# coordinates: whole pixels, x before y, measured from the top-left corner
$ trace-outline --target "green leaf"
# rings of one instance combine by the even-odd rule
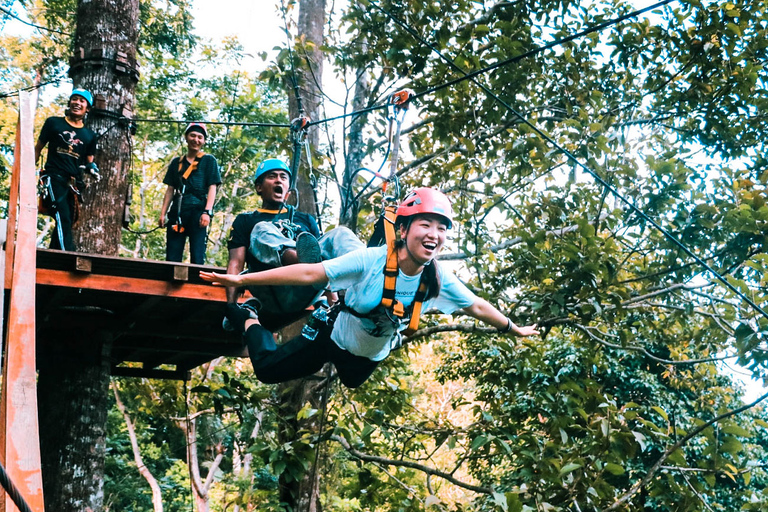
[[[722,432],[728,434],[734,435],[740,437],[750,437],[753,435],[748,431],[740,426],[734,425],[727,425],[722,428]]]
[[[582,467],[581,463],[572,462],[567,464],[560,470],[559,475],[563,476],[573,471]]]
[[[625,471],[623,467],[617,464],[613,463],[608,463],[606,464],[605,465],[605,470],[612,474],[617,476],[623,474],[624,474]]]
[[[658,414],[662,416],[663,419],[668,422],[669,420],[667,413],[660,407],[658,406],[652,406],[651,409],[658,413]]]
[[[484,435],[480,435],[473,440],[471,447],[472,450],[476,450],[484,445],[488,442],[488,438]]]

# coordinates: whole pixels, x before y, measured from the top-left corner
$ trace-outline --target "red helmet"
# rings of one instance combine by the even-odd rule
[[[184,133],[185,137],[190,131],[196,131],[202,133],[207,140],[208,134],[207,128],[204,123],[200,122],[191,122],[187,127]]]
[[[444,194],[434,189],[426,187],[421,187],[410,192],[398,207],[396,211],[397,216],[396,223],[399,223],[409,217],[419,214],[433,214],[441,216],[447,221],[447,225],[449,229],[452,227],[452,220],[453,214],[450,201]]]

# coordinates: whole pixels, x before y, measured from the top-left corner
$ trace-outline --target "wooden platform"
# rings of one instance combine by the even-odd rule
[[[86,335],[97,329],[111,334],[112,342],[109,356],[113,375],[185,379],[189,370],[222,355],[237,356],[243,351],[240,336],[223,330],[221,326],[225,301],[225,290],[201,281],[198,275],[200,270],[225,270],[215,267],[102,256],[43,249],[38,249],[36,279],[36,328],[38,333],[54,334],[37,338],[55,338],[55,331],[79,329]]]

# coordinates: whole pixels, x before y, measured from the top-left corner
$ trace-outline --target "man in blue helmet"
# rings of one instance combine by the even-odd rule
[[[72,237],[72,226],[76,218],[76,203],[80,192],[86,186],[82,178],[83,170],[87,171],[98,181],[100,177],[98,168],[94,162],[97,138],[95,133],[83,125],[93,101],[91,93],[85,89],[75,88],[71,93],[64,117],[53,116],[46,119],[35,146],[35,163],[39,160],[44,146],[48,146],[47,157],[41,177],[46,205],[56,220],[56,231],[51,238],[50,248],[71,251],[76,250]]]
[[[320,254],[317,238],[320,234],[316,219],[311,215],[297,211],[285,202],[291,187],[291,170],[285,162],[276,158],[261,161],[254,175],[254,186],[262,201],[261,207],[252,212],[239,214],[233,222],[228,241],[229,259],[227,272],[236,274],[242,272],[247,267],[249,271],[262,270],[301,262],[312,263],[320,261]],[[286,297],[286,290],[268,290],[270,306],[283,306],[291,310],[294,300]],[[229,304],[235,305],[243,290],[235,288],[227,288],[227,300]],[[302,304],[299,309],[304,309],[307,304]],[[274,300],[270,295],[275,292]]]
[[[216,159],[211,154],[205,154],[202,150],[208,135],[205,123],[193,122],[187,126],[184,136],[187,146],[186,154],[174,158],[169,165],[163,183],[168,186],[162,203],[158,225],[166,228],[166,261],[181,262],[187,238],[189,239],[190,263],[195,264],[204,264],[205,258],[208,227],[213,217],[213,209],[217,188],[221,181],[220,173]]]

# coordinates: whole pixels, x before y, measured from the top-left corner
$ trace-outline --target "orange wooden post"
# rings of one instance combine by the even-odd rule
[[[17,218],[15,241],[12,258],[10,302],[7,326],[6,351],[3,361],[2,397],[0,401],[0,456],[8,474],[32,510],[42,512],[44,508],[38,421],[36,378],[35,326],[36,225],[37,215],[33,128],[33,113],[30,93],[21,92],[19,99],[20,110],[15,152],[12,184],[18,185],[18,212],[12,212],[8,220]],[[4,491],[0,504],[0,511],[15,511],[16,507]],[[8,210],[14,210],[15,205],[11,203]],[[13,239],[9,236],[8,244],[13,244]],[[8,226],[10,232],[14,226]]]

